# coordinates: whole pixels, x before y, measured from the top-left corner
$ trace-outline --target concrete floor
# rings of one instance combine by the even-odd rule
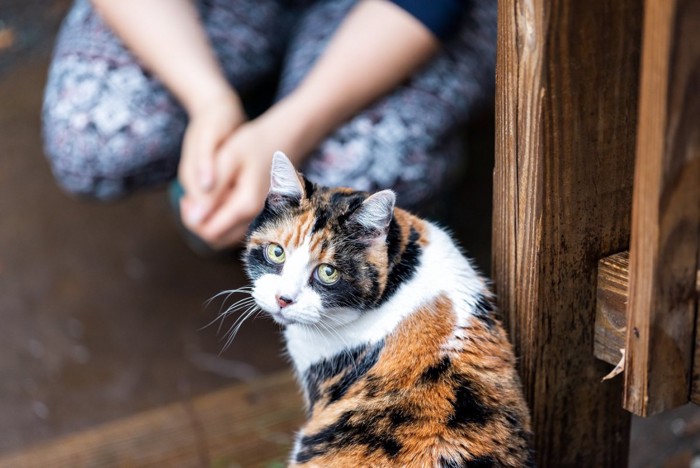
[[[43,440],[284,368],[276,325],[265,319],[247,322],[229,350],[220,354],[223,334],[214,327],[200,329],[216,316],[221,301],[204,308],[203,302],[220,291],[241,286],[246,282],[237,261],[202,260],[188,250],[176,229],[163,192],[141,194],[119,203],[106,205],[74,200],[61,193],[54,183],[42,155],[39,133],[39,110],[52,36],[68,1],[5,0],[0,8],[0,452],[17,450]],[[630,466],[700,466],[691,460],[700,452],[700,410],[690,405],[648,420],[634,419]],[[459,226],[456,234],[481,266],[489,264],[490,160],[478,160],[472,165],[459,200],[463,217],[482,221]],[[3,49],[3,29],[15,26],[11,44]],[[41,11],[40,21],[28,21],[27,10]],[[476,140],[489,147],[482,136]],[[474,135],[486,134],[478,128]]]

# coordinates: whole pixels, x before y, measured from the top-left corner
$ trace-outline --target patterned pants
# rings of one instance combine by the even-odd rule
[[[49,73],[42,115],[45,150],[57,180],[69,192],[105,200],[114,199],[140,188],[158,185],[175,178],[187,117],[183,109],[157,79],[147,73],[93,10],[88,0],[77,0],[61,28]],[[326,137],[301,169],[312,181],[332,186],[347,186],[362,190],[396,189],[400,205],[413,208],[435,195],[455,171],[465,153],[462,135],[464,126],[477,108],[492,99],[496,28],[496,3],[478,0],[466,15],[460,32],[442,47],[442,51],[408,81],[361,112]],[[294,89],[313,65],[356,0],[300,0],[296,2],[267,0],[202,0],[199,5],[202,21],[230,82],[246,102],[261,82],[276,83],[273,99],[279,99]]]

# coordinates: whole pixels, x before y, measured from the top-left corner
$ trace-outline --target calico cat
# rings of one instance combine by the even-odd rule
[[[388,466],[437,467],[534,466],[529,444],[530,420],[514,365],[514,354],[499,321],[493,316],[488,287],[444,230],[395,206],[395,194],[387,189],[371,195],[347,189],[332,189],[313,184],[296,171],[286,156],[278,152],[273,157],[271,187],[263,210],[250,226],[244,259],[257,305],[284,327],[287,349],[303,389],[309,416],[297,437],[289,466],[344,467],[379,467]]]

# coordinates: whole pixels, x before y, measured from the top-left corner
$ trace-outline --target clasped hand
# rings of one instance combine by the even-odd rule
[[[277,150],[294,151],[293,143],[283,125],[279,125],[269,111],[257,119],[248,121],[237,97],[224,96],[206,103],[193,113],[185,135],[178,175],[186,193],[180,201],[181,217],[185,226],[215,249],[219,249],[235,245],[243,240],[249,223],[262,208],[269,186],[272,153]]]

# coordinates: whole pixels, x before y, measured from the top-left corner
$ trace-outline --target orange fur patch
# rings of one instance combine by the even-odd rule
[[[313,458],[308,463],[291,466],[409,466],[414,467],[433,466],[440,457],[449,460],[480,460],[488,458],[504,466],[523,466],[528,449],[522,436],[529,431],[529,420],[519,389],[519,382],[513,367],[513,356],[500,325],[491,331],[475,318],[468,326],[468,337],[461,352],[445,352],[442,347],[453,335],[456,324],[452,303],[445,297],[441,297],[422,307],[403,321],[387,339],[378,361],[365,377],[355,383],[341,400],[329,404],[322,398],[314,408],[312,417],[303,428],[303,434],[317,434],[352,413],[349,423],[362,424],[362,420],[395,412],[397,407],[405,410],[406,423],[393,427],[391,418],[378,418],[372,429],[391,438],[402,447],[394,457],[380,450],[369,450],[362,444],[350,445]],[[469,382],[475,397],[493,415],[481,426],[475,423],[453,428],[447,423],[453,413],[457,390],[452,379],[447,378],[426,382],[425,375],[445,359],[449,359],[449,372]],[[508,418],[521,420],[521,434],[513,434],[513,422]],[[339,380],[340,375],[322,385],[322,391],[329,388]],[[519,450],[507,450],[515,444],[520,444]]]

